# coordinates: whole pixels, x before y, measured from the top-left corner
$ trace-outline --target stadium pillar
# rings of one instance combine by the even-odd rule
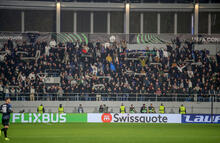
[[[25,22],[24,15],[24,11],[22,11],[21,14],[21,32],[24,33],[25,29]]]
[[[60,33],[60,16],[61,6],[60,2],[57,2],[56,5],[56,32],[59,33]]]
[[[130,19],[129,21],[130,11],[130,3],[126,3],[125,6],[125,21],[124,26],[125,24],[124,28],[125,26],[125,34],[129,34],[129,25]]]
[[[211,13],[209,11],[208,18],[208,35],[211,35]]]
[[[94,12],[91,12],[90,15],[90,33],[93,34],[94,32]]]
[[[108,12],[107,15],[107,34],[110,34],[110,12]]]
[[[160,34],[160,13],[157,13],[157,34]]]
[[[174,18],[174,33],[176,36],[177,32],[177,13],[175,11]]]
[[[199,15],[199,5],[197,2],[194,7],[194,35],[198,35],[198,29]]]
[[[144,23],[144,16],[143,11],[140,15],[140,33],[143,33],[144,30],[143,29],[144,25],[143,27]]]
[[[73,16],[74,14],[74,22],[73,26],[74,28],[73,29],[75,34],[77,31],[77,12],[75,10]]]

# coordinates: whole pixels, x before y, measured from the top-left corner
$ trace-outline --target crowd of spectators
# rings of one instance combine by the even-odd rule
[[[141,51],[128,49],[125,41],[118,43],[111,43],[107,45],[99,41],[95,42],[89,42],[88,44],[78,42],[74,43],[67,42],[67,43],[50,44],[44,41],[38,41],[35,43],[29,43],[24,41],[19,42],[8,40],[0,50],[1,54],[0,59],[0,93],[2,98],[9,97],[19,100],[36,100],[36,96],[40,100],[142,100],[144,101],[149,100],[168,101],[173,100],[186,101],[210,101],[212,95],[216,95],[215,100],[220,102],[220,52],[213,56],[210,55],[208,50],[194,50],[194,44],[189,41],[181,42],[177,37],[171,44],[167,44],[167,48],[163,49],[149,49],[147,46],[146,49]],[[55,77],[60,77],[60,84],[46,84],[45,81],[49,75]]]

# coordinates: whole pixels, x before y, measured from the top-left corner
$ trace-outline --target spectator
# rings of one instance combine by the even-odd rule
[[[104,112],[104,108],[103,105],[100,105],[99,109],[99,113],[103,113]]]
[[[31,86],[30,91],[30,101],[34,101],[35,99],[35,90],[34,86]]]
[[[84,108],[83,110],[82,104],[79,104],[78,111],[78,113],[84,113]]]

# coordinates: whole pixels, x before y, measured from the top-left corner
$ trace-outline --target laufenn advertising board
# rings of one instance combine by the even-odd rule
[[[97,113],[98,114],[88,113],[87,118],[88,122],[101,123],[101,122],[105,123],[109,122],[114,123],[181,123],[181,115],[179,114],[132,114],[124,113],[126,114],[112,113],[105,113],[101,114]]]
[[[63,123],[80,122],[87,122],[87,114],[82,114],[64,113],[61,114],[57,113],[42,113],[44,114],[38,113],[14,113],[12,114],[11,115],[10,122],[13,123]],[[0,117],[1,118],[2,114]]]
[[[182,116],[182,123],[211,123],[220,124],[220,114],[215,114],[211,116],[210,114],[185,114],[183,115]]]

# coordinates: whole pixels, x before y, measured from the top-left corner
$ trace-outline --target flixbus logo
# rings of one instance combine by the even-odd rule
[[[106,122],[107,123],[112,121],[112,115],[109,113],[105,113],[103,114],[102,114],[101,118],[102,122]]]
[[[50,123],[48,122],[53,123],[62,123],[66,122],[66,115],[65,113],[61,114],[55,113],[42,113],[44,114],[36,113],[30,113],[24,114],[18,113],[14,113],[12,117],[12,122],[15,123]]]
[[[211,115],[207,114],[203,114],[199,115],[200,114],[193,115],[195,114],[190,114],[188,115],[182,115],[182,123],[220,123],[220,115],[212,115],[212,118]]]

